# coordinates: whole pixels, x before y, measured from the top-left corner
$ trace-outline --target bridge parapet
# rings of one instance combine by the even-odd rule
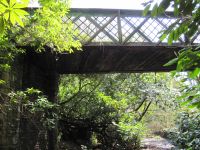
[[[160,16],[156,18],[152,18],[149,16],[142,16],[142,10],[127,10],[105,9],[81,9],[72,9],[70,14],[71,18],[70,19],[74,24],[74,28],[78,30],[79,34],[77,38],[85,45],[115,45],[119,46],[138,45],[136,46],[145,45],[168,45],[166,40],[161,42],[159,38],[161,34],[161,32],[175,22],[175,19],[172,14],[168,13],[164,15]],[[198,43],[200,42],[200,34],[191,39],[191,44]],[[178,41],[172,44],[179,46],[184,44],[184,37],[181,37]]]

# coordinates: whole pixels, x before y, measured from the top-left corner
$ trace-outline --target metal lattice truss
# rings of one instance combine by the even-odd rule
[[[71,15],[70,19],[74,24],[75,30],[78,30],[79,34],[77,38],[84,44],[88,45],[104,43],[114,45],[151,45],[166,44],[167,42],[166,40],[161,42],[159,38],[162,31],[171,25],[175,20],[173,17],[161,16],[157,18],[145,17],[142,16],[142,11],[118,10],[91,9],[71,9]],[[199,34],[191,39],[192,43],[199,43],[200,39],[200,35]],[[174,43],[179,45],[184,43],[184,39],[182,36],[179,40]]]

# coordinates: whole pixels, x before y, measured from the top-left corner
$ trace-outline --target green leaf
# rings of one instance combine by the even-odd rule
[[[174,34],[172,35],[174,35],[173,40],[176,41],[179,39],[180,35],[181,34],[177,31],[179,30],[174,30]]]
[[[173,65],[177,63],[178,62],[178,58],[175,58],[171,60],[167,63],[163,65],[165,66],[165,67]]]
[[[24,23],[23,23],[21,18],[17,15],[15,15],[16,24],[17,22],[19,26],[24,27]]]
[[[5,81],[0,79],[0,85],[1,85],[5,84]]]
[[[3,17],[4,17],[6,21],[9,21],[9,12],[8,12],[6,13],[5,13]]]
[[[152,10],[151,16],[153,17],[157,16],[158,12],[158,6],[159,5],[155,4]]]
[[[24,8],[28,6],[28,0],[19,1],[15,0],[11,0],[7,1],[6,0],[2,0],[0,3],[0,10],[1,8],[0,12],[2,13],[2,17],[4,18],[6,22],[10,22],[13,26],[17,23],[21,26],[23,26],[23,24],[22,19],[27,15],[29,14],[25,11],[20,8]]]
[[[12,25],[15,25],[16,21],[15,17],[16,19],[16,14],[11,11],[10,14],[10,23],[11,21]]]
[[[27,15],[29,15],[29,13],[21,9],[15,9],[14,12],[19,16],[23,17]]]
[[[163,6],[159,6],[161,7],[158,7],[157,12],[157,14],[161,14],[164,13],[165,10]]]
[[[17,0],[9,0],[9,6],[12,7],[17,3]]]
[[[163,33],[165,34],[161,34],[163,35],[160,37],[160,39],[162,42],[165,38],[166,40],[167,34]]]
[[[179,15],[179,11],[178,7],[179,1],[175,0],[174,3],[174,15],[177,16]]]
[[[168,45],[172,45],[172,44],[174,37],[174,32],[173,31],[169,34],[168,41]]]
[[[3,14],[7,9],[5,6],[1,5],[0,6],[0,15],[3,16]]]
[[[143,12],[143,16],[146,16],[151,6],[151,4],[150,4],[146,6]]]
[[[197,77],[200,75],[200,68],[195,68],[195,70],[190,73],[190,77],[195,79]]]
[[[189,107],[188,105],[188,108],[192,109],[198,106],[199,104],[199,102],[194,102],[196,103],[192,103]]]
[[[189,104],[191,101],[189,98],[188,100],[187,100],[183,102],[181,102],[181,106],[185,106]]]
[[[162,7],[163,10],[166,10],[170,5],[171,0],[164,0],[160,3],[159,7]],[[163,13],[162,11],[161,13]]]
[[[9,7],[9,5],[7,1],[8,0],[1,0],[0,3],[0,5],[2,5],[6,7]]]
[[[14,9],[18,9],[27,8],[29,3],[29,0],[23,0],[23,2],[19,3],[18,2],[14,4],[16,5],[13,6]]]

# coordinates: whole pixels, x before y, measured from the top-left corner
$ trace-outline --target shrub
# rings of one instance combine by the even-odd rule
[[[173,142],[175,144],[180,148],[185,148],[193,150],[199,150],[200,148],[200,130],[199,132],[200,124],[200,113],[198,112],[189,113],[187,112],[182,112],[177,118],[177,126],[173,131],[169,132],[168,133],[168,138],[170,138]]]

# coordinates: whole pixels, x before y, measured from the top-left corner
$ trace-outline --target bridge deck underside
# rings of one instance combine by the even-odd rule
[[[151,72],[170,71],[175,69],[175,66],[166,67],[162,66],[170,60],[170,59],[175,58],[175,53],[181,48],[172,48],[161,46],[153,47],[155,46],[106,46],[102,47],[96,46],[84,46],[83,51],[70,54],[63,54],[59,56],[57,63],[57,69],[58,73],[63,74],[98,73],[102,73],[125,72]]]

